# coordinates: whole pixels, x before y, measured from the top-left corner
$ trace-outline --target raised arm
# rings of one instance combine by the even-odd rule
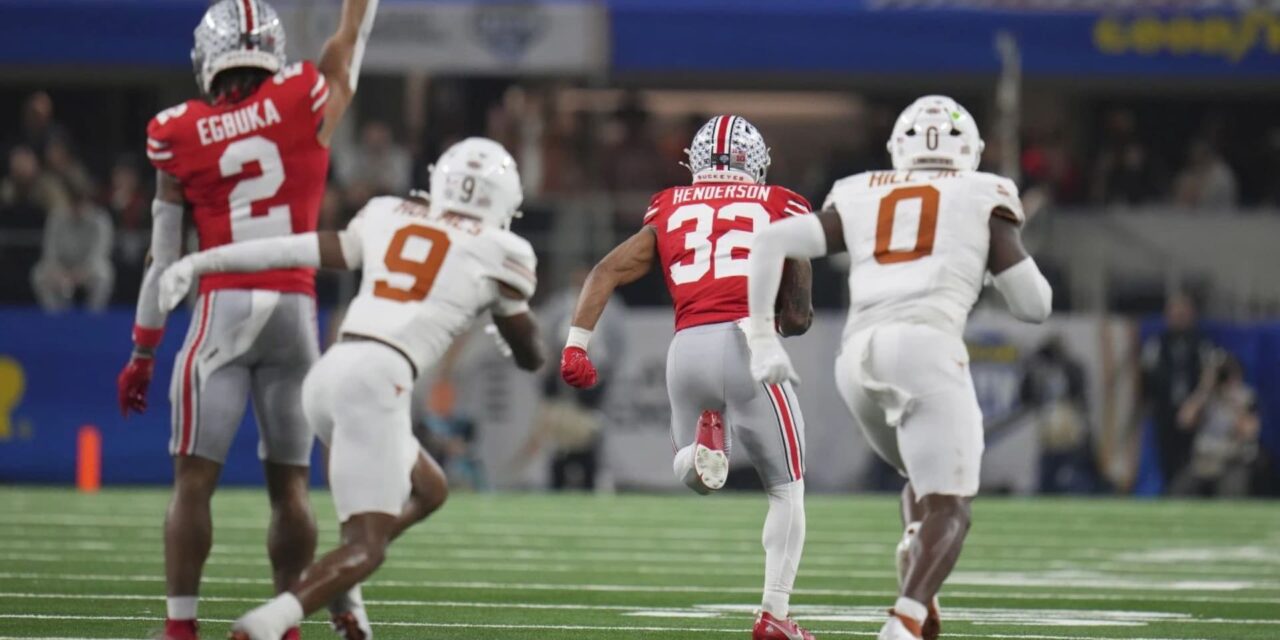
[[[157,193],[152,205],[153,222],[151,243],[137,305],[132,336],[134,347],[130,360],[118,378],[118,399],[122,415],[127,416],[130,411],[143,413],[147,405],[146,397],[154,367],[154,353],[162,338],[168,310],[173,307],[160,308],[159,299],[161,274],[179,258],[182,246],[184,201],[181,183],[169,173],[157,171]]]
[[[652,227],[646,226],[614,249],[594,267],[588,276],[579,295],[568,337],[562,356],[561,373],[566,382],[578,388],[589,388],[595,385],[598,379],[596,369],[587,356],[587,349],[593,332],[610,298],[617,287],[637,280],[647,274],[651,268],[656,254],[656,233]]]
[[[317,66],[328,82],[328,97],[325,107],[324,118],[317,135],[322,144],[328,145],[343,115],[348,108],[355,94],[366,45],[373,26],[379,0],[344,0],[340,21],[337,30],[324,45]]]
[[[1052,307],[1052,288],[1023,246],[1020,225],[1013,214],[998,207],[993,212],[989,222],[990,240],[988,271],[993,275],[994,285],[1005,299],[1011,314],[1021,320],[1034,323],[1040,323],[1047,319]]]

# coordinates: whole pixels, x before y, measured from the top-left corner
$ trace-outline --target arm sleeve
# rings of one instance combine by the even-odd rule
[[[994,285],[1004,298],[1012,315],[1025,322],[1040,323],[1047,319],[1052,307],[1052,288],[1030,256],[1017,264],[1005,270],[994,277]]]
[[[253,272],[285,268],[320,268],[319,243],[315,232],[243,242],[222,246],[189,256],[195,275],[199,276],[209,273],[242,272]]]
[[[160,277],[164,270],[178,259],[181,249],[183,208],[178,204],[157,200],[153,204],[153,221],[149,263],[144,274],[135,315],[134,341],[138,346],[154,347],[159,343],[167,315],[159,307],[158,302]]]
[[[775,304],[781,282],[784,260],[788,258],[813,258],[823,256],[826,252],[826,240],[822,226],[817,216],[804,215],[792,217],[772,224],[756,236],[751,251],[748,264],[748,278],[750,321],[749,331],[773,331]]]

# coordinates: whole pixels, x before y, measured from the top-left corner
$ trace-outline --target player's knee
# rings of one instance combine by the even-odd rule
[[[927,516],[939,517],[967,532],[971,526],[971,517],[970,498],[961,496],[931,494],[920,499],[927,511]]]
[[[415,489],[410,498],[416,520],[422,520],[442,507],[447,500],[449,491],[447,484],[442,477],[439,482],[434,482],[427,483]]]
[[[220,469],[220,465],[212,462],[189,456],[178,457],[175,466],[175,478],[174,483],[175,495],[183,500],[192,500],[206,502],[210,500],[216,488]]]

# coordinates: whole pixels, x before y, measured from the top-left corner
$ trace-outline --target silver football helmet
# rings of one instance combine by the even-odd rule
[[[207,96],[210,92],[214,78],[220,71],[241,67],[259,68],[275,74],[286,64],[285,47],[287,38],[277,12],[263,0],[219,0],[209,7],[194,32],[194,44],[191,55],[198,85]]]
[[[895,170],[931,169],[977,170],[985,144],[974,119],[964,107],[950,97],[938,95],[923,96],[905,109],[897,120],[890,139],[887,144]]]
[[[692,172],[694,181],[746,181],[764,184],[770,162],[769,149],[758,130],[743,117],[732,115],[720,115],[712,118],[698,130],[686,152],[688,159],[686,166]]]

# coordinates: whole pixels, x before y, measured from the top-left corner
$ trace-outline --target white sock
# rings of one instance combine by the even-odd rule
[[[166,598],[167,618],[171,620],[197,620],[198,596],[171,596]]]
[[[292,593],[286,592],[277,596],[263,605],[251,611],[239,620],[234,628],[249,631],[251,636],[279,637],[289,628],[299,625],[305,616],[300,602]]]
[[[925,605],[912,599],[905,597],[899,597],[893,607],[894,612],[899,615],[904,616],[913,620],[922,625],[927,615],[927,609]]]
[[[789,599],[798,570],[804,544],[806,529],[803,479],[772,487],[767,490],[769,506],[764,525],[762,539],[766,557],[764,594],[761,608],[778,619],[787,618],[789,611]]]

